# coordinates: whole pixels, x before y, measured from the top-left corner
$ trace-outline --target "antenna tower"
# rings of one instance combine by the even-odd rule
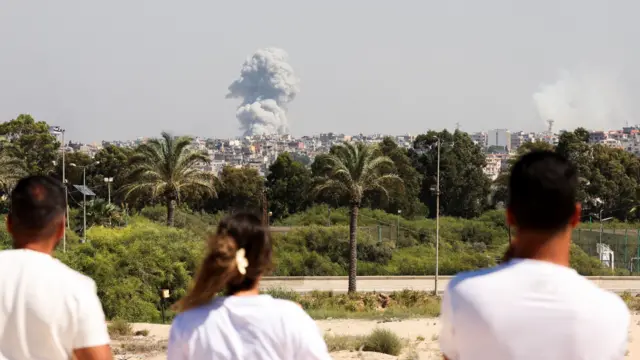
[[[549,135],[552,135],[553,133],[553,128],[554,120],[550,119],[548,120],[547,121],[548,125],[548,129],[547,130]]]

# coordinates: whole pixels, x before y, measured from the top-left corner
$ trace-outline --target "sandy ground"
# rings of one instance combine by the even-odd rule
[[[438,349],[438,335],[440,327],[439,319],[417,319],[387,322],[383,322],[368,320],[359,320],[346,319],[342,320],[321,320],[316,322],[324,333],[339,335],[366,335],[376,328],[386,328],[391,330],[408,341],[409,345],[402,354],[398,357],[375,353],[339,352],[333,353],[333,358],[337,360],[356,359],[377,360],[408,359],[411,350],[415,351],[421,360],[442,359]],[[168,338],[169,326],[156,324],[134,324],[134,331],[143,330],[148,330],[149,334],[144,341],[164,344]],[[629,348],[627,358],[631,359],[632,353],[636,359],[640,351],[640,314],[635,314],[632,318]],[[131,356],[124,354],[117,355],[118,359],[133,359],[165,360],[166,358],[163,352],[157,352],[148,354]],[[121,344],[117,339],[114,343],[114,350],[118,353],[117,349]]]

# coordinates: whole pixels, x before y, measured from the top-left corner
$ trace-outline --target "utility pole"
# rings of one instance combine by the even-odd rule
[[[436,196],[436,264],[434,284],[434,295],[438,295],[438,288],[439,266],[439,213],[440,191],[440,162],[441,142],[438,136],[437,145],[437,173]]]
[[[83,238],[83,242],[86,243],[86,191],[83,191]],[[83,186],[85,190],[86,188],[86,166],[84,166],[83,169]]]
[[[66,174],[65,153],[66,153],[64,136],[65,132],[65,129],[60,129],[61,133],[62,147],[62,182],[64,187],[65,195],[66,216],[65,219],[66,224],[66,228],[63,234],[63,253],[66,253],[66,231],[69,227],[69,216],[68,195],[68,191],[66,181]]]
[[[398,214],[397,219],[397,237],[396,242],[400,241],[399,240],[400,234],[400,215],[402,211],[399,208],[397,211]]]
[[[267,209],[268,207],[267,202],[266,189],[263,189],[262,195],[263,215],[263,224],[266,226],[268,226],[268,216]]]

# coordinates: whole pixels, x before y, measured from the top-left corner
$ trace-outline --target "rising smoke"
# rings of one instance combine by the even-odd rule
[[[572,130],[578,127],[604,130],[612,128],[619,128],[629,120],[629,115],[627,111],[625,94],[618,76],[609,71],[583,67],[572,71],[561,71],[558,80],[552,84],[545,84],[532,96],[541,120],[545,122],[550,119],[554,120],[556,129]]]
[[[249,58],[243,64],[240,77],[229,86],[229,93],[226,98],[241,98],[242,102],[237,110],[236,115],[245,136],[268,134],[280,134],[288,132],[288,123],[286,115],[287,104],[293,100],[299,91],[299,80],[294,73],[293,69],[287,61],[289,56],[284,50],[276,48],[264,48],[258,50]]]

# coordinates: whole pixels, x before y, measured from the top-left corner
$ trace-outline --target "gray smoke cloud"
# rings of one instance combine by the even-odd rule
[[[287,104],[291,102],[299,91],[299,79],[295,74],[293,69],[288,62],[288,54],[282,49],[269,47],[257,50],[254,54],[245,61],[242,67],[240,77],[229,86],[226,98],[239,98],[243,100],[237,110],[236,115],[245,136],[268,134],[282,134],[288,132],[287,109]]]
[[[618,75],[607,69],[598,69],[591,67],[581,67],[571,71],[565,70],[561,71],[556,82],[549,84],[543,84],[533,96],[533,100],[541,120],[545,122],[550,119],[555,121],[554,128],[570,130],[580,127],[596,130],[607,130],[620,127],[630,120],[628,112],[626,94]]]

